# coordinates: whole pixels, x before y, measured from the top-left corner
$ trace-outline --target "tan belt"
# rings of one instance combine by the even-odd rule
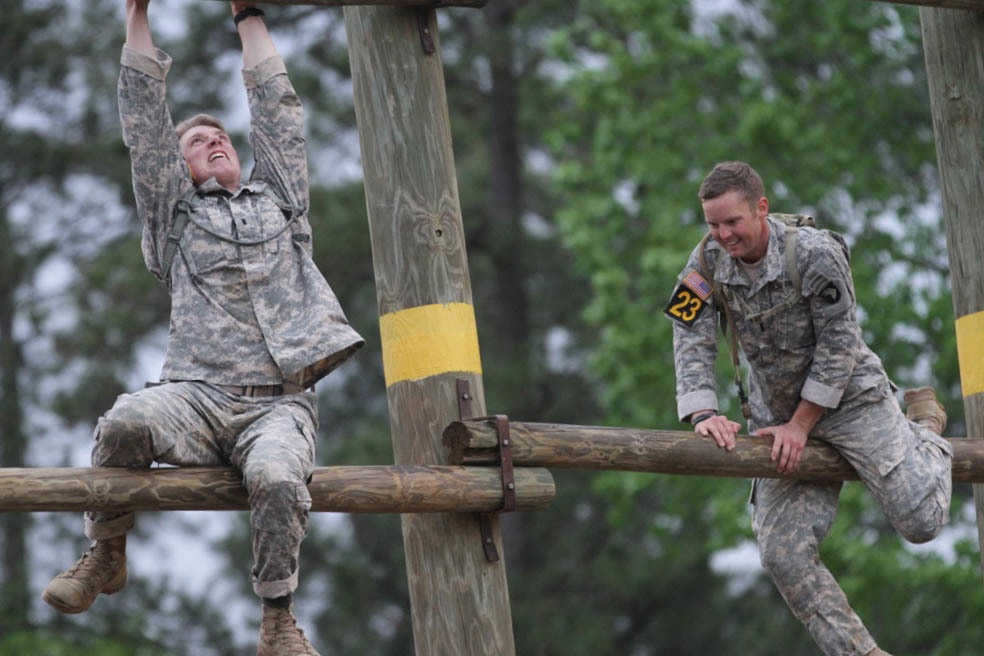
[[[231,385],[218,385],[216,386],[231,394],[240,396],[251,397],[273,397],[291,394],[303,393],[303,389],[299,384],[287,382],[282,384],[237,386]]]

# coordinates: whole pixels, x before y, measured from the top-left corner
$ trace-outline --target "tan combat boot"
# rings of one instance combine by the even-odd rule
[[[937,400],[935,390],[931,387],[921,387],[921,388],[906,390],[903,397],[907,409],[906,414],[907,418],[931,430],[940,436],[947,425],[947,414],[943,406]]]
[[[257,656],[320,656],[305,636],[303,632],[296,624],[296,620],[290,608],[277,608],[264,605]]]
[[[127,537],[123,535],[115,538],[96,541],[73,566],[53,579],[48,585],[42,595],[43,600],[61,612],[70,614],[81,613],[90,607],[99,593],[114,594],[125,586],[127,577],[125,546]]]

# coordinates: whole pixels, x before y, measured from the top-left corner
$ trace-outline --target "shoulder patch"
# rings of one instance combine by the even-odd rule
[[[692,270],[682,279],[682,283],[699,296],[702,300],[706,300],[713,292],[713,288],[703,276],[696,270]]]
[[[707,306],[707,300],[713,292],[712,287],[698,271],[692,270],[682,278],[664,310],[665,314],[670,318],[688,327],[693,325]]]
[[[817,293],[818,298],[829,304],[833,304],[837,303],[841,300],[842,294],[840,289],[834,282],[830,281],[819,291]]]
[[[814,299],[811,303],[821,314],[828,317],[836,315],[849,309],[854,302],[853,294],[849,286],[841,279],[830,275],[825,271],[815,271],[810,272],[808,278],[804,280],[804,289],[809,290]]]

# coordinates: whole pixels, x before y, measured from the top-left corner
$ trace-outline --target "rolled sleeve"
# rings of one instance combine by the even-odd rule
[[[800,393],[801,398],[826,408],[835,408],[839,405],[844,392],[844,387],[833,387],[822,383],[812,378],[807,378]]]
[[[157,58],[152,58],[139,51],[124,45],[122,50],[120,62],[122,66],[136,70],[157,80],[164,81],[168,73],[172,63],[172,59],[168,54],[157,48]]]
[[[286,65],[280,56],[272,56],[250,68],[244,68],[242,71],[243,78],[246,89],[255,89],[261,86],[274,77],[278,75],[287,75]]]
[[[703,389],[693,391],[677,397],[677,412],[679,420],[682,422],[686,421],[689,416],[700,410],[718,410],[718,404],[716,390],[712,389]]]

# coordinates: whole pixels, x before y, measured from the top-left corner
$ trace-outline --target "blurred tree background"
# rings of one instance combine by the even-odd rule
[[[440,35],[489,410],[527,421],[676,428],[670,325],[661,312],[680,268],[704,229],[695,189],[703,175],[720,159],[746,159],[762,173],[775,211],[806,212],[850,239],[865,336],[900,387],[935,385],[950,414],[949,435],[965,434],[931,122],[917,11],[909,6],[852,0],[805,3],[767,0],[595,0],[591,2],[493,0],[483,9],[440,9]],[[166,330],[167,292],[142,268],[126,152],[119,137],[115,84],[123,35],[122,1],[15,0],[7,8],[0,52],[0,467],[86,465],[93,423],[118,395],[158,376]],[[517,653],[528,655],[696,656],[711,653],[806,656],[819,653],[759,570],[748,524],[748,481],[613,473],[556,472],[558,498],[546,512],[506,516],[504,530]],[[39,601],[40,589],[85,547],[78,516],[0,514],[0,655],[231,655],[254,649],[259,607],[248,586],[250,556],[246,513],[158,513],[141,515],[130,543],[131,581],[122,594],[101,598],[83,617],[61,617]],[[371,261],[342,11],[309,7],[268,7],[267,18],[308,111],[316,258],[369,347],[319,387],[322,415],[321,463],[371,464],[392,462]],[[823,554],[872,632],[892,653],[950,656],[979,654],[984,606],[969,490],[957,486],[950,530],[929,549],[904,547],[858,484],[849,484]],[[304,548],[297,612],[324,655],[400,656],[413,653],[399,517],[315,515]],[[240,147],[246,132],[238,43],[225,2],[153,0],[151,17],[156,43],[176,58],[168,82],[174,116],[206,110],[226,117]],[[722,362],[721,399],[736,417],[726,362]]]

